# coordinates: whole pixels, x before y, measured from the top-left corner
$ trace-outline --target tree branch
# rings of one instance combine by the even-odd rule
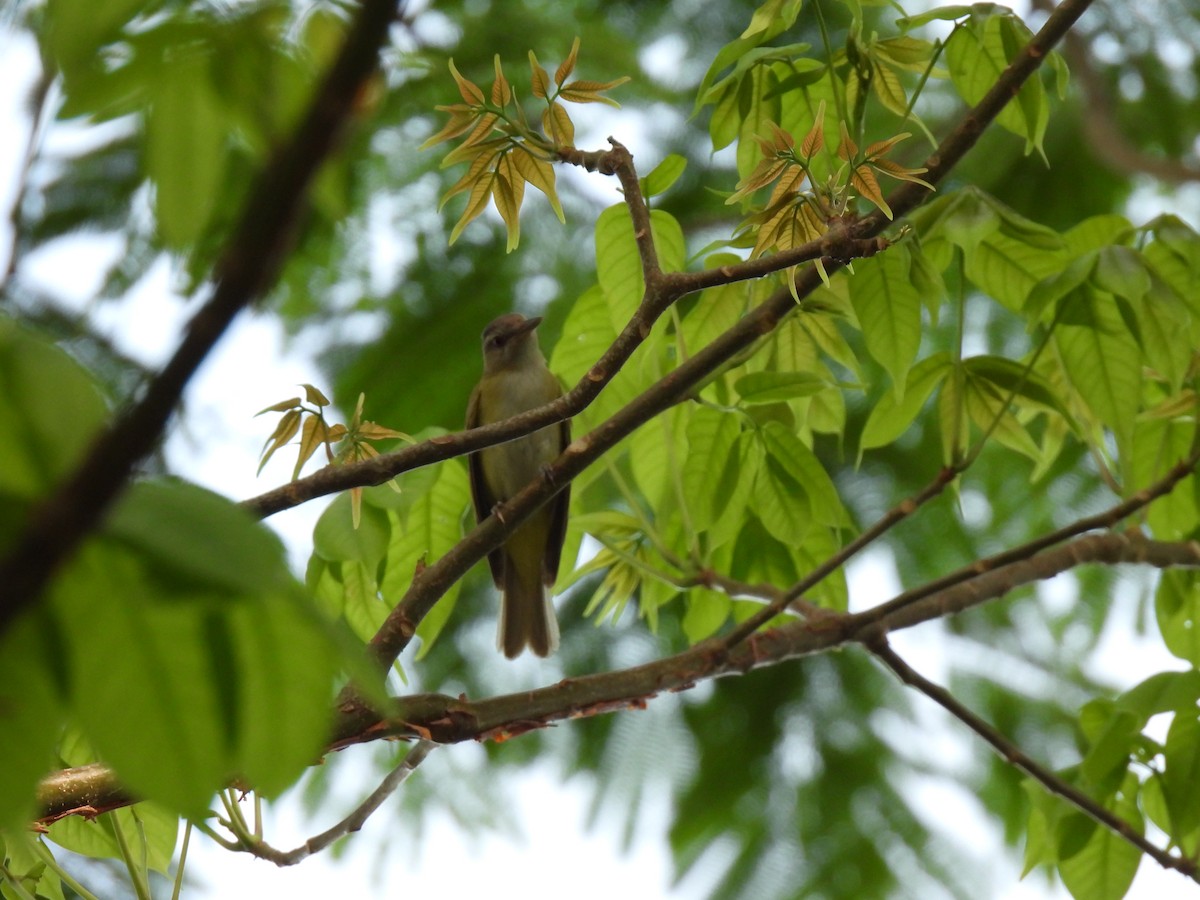
[[[433,693],[398,698],[386,719],[352,701],[342,705],[329,749],[386,738],[426,739],[440,744],[503,739],[559,722],[625,709],[641,709],[659,693],[687,691],[702,680],[736,674],[857,643],[871,646],[892,632],[960,612],[1001,597],[1013,589],[1036,580],[1048,579],[1083,564],[1142,564],[1157,567],[1200,567],[1200,542],[1156,542],[1136,533],[1106,533],[1082,537],[1026,560],[1012,563],[880,616],[876,609],[856,614],[831,615],[758,632],[727,651],[719,640],[706,641],[672,656],[631,668],[570,678],[547,687],[475,701]],[[95,765],[60,771],[44,781],[39,793],[40,823],[74,814],[91,815],[133,802],[106,767]]]
[[[1060,529],[988,558],[977,560],[957,570],[918,588],[905,592],[864,614],[884,616],[937,592],[943,591],[994,569],[1031,557],[1045,549],[1081,534],[1098,529],[1112,528],[1125,519],[1143,509],[1156,499],[1172,491],[1184,478],[1193,473],[1200,460],[1200,429],[1198,429],[1194,448],[1188,457],[1176,463],[1163,478],[1108,509],[1090,517],[1084,517]]]
[[[355,108],[354,98],[375,69],[390,26],[397,13],[397,0],[365,0],[340,52],[292,137],[253,184],[239,220],[215,268],[213,294],[191,321],[174,355],[141,396],[101,433],[73,474],[34,510],[30,520],[0,564],[0,634],[38,597],[56,570],[97,525],[125,486],[136,464],[155,447],[188,381],[238,312],[272,285],[290,247],[303,211],[309,184],[338,141]]]
[[[885,638],[868,645],[868,649],[904,683],[924,694],[966,725],[992,747],[1002,759],[1038,782],[1050,793],[1061,798],[1159,863],[1163,868],[1176,870],[1196,881],[1200,881],[1200,869],[1194,861],[1178,857],[1150,842],[1127,822],[1074,786],[1039,764],[1000,732],[957,700],[947,690],[923,677],[897,655]]]

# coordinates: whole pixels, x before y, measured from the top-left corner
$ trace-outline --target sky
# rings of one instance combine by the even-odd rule
[[[670,812],[666,796],[650,797],[629,851],[620,846],[620,823],[612,815],[587,828],[591,788],[582,778],[566,782],[549,763],[506,778],[511,796],[503,832],[469,836],[446,815],[435,815],[420,841],[388,833],[395,818],[385,807],[337,857],[327,852],[284,871],[246,855],[233,855],[200,837],[190,851],[188,899],[286,896],[299,899],[344,896],[366,898],[443,893],[449,883],[467,895],[545,900],[633,897],[701,898],[712,874],[703,868],[675,887],[665,838]],[[315,347],[288,341],[270,315],[244,313],[197,375],[186,396],[186,417],[167,443],[168,458],[176,472],[239,500],[286,481],[291,471],[287,460],[272,461],[258,478],[254,475],[265,431],[253,414],[313,379]],[[191,308],[173,293],[171,270],[164,261],[121,302],[95,308],[96,319],[119,347],[152,367],[161,364],[173,350]],[[1020,883],[1018,862],[1006,859],[999,838],[972,797],[933,783],[915,786],[917,801],[931,822],[953,821],[957,828],[945,840],[996,859],[993,882],[1004,886],[1000,900],[1042,900],[1067,896],[1037,874]],[[0,30],[0,254],[6,254],[11,237],[6,216],[14,196],[29,126],[21,105],[37,59],[30,44]],[[22,277],[46,289],[67,309],[85,310],[106,266],[120,249],[113,241],[81,234],[61,241],[23,262]],[[324,810],[314,818],[293,795],[276,804],[268,813],[268,840],[286,849],[327,828],[337,814]],[[1127,631],[1112,630],[1097,665],[1118,662],[1130,684],[1171,664],[1148,644],[1131,648]],[[319,502],[272,517],[267,524],[282,535],[298,567],[308,557],[313,524],[323,505]],[[921,661],[922,670],[936,679],[945,657],[945,632],[929,626],[894,636],[897,652]],[[1144,861],[1131,899],[1194,896],[1181,878]],[[872,561],[852,571],[852,595],[879,597],[893,591],[897,580],[888,567]],[[350,758],[339,762],[338,792],[350,809],[371,786],[366,780],[373,769]],[[438,749],[413,777],[452,777],[450,753],[469,760],[481,748],[471,745]],[[928,737],[945,742],[950,754],[964,752],[957,725],[927,707]],[[557,672],[529,659],[529,685],[556,680]],[[54,131],[51,142],[84,139],[79,133]],[[1126,592],[1126,614],[1135,615],[1131,592]]]

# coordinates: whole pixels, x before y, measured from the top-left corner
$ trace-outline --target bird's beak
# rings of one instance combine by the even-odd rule
[[[532,331],[542,322],[543,318],[539,316],[527,319],[517,327],[513,329],[512,334],[516,335],[528,333]]]

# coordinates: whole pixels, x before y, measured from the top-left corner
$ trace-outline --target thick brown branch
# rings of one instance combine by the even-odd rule
[[[913,669],[883,640],[868,647],[903,682],[924,694],[965,724],[991,746],[1003,760],[1038,782],[1049,792],[1063,799],[1101,825],[1109,829],[1166,868],[1176,870],[1200,882],[1200,870],[1195,862],[1174,855],[1149,841],[1131,825],[1080,790],[1038,763],[1000,732],[953,697],[947,690],[923,677]]]
[[[32,517],[0,565],[0,633],[39,596],[52,575],[99,522],[127,483],[135,465],[155,447],[188,381],[237,313],[272,284],[290,246],[304,207],[308,185],[335,146],[354,109],[356,96],[377,65],[378,55],[397,12],[397,0],[365,0],[347,40],[293,136],[253,183],[239,221],[215,268],[213,294],[191,321],[176,352],[138,401],[129,407],[98,437],[75,472],[33,511]]]
[[[880,617],[873,611],[851,615],[833,615],[812,621],[801,621],[757,633],[729,651],[718,640],[709,641],[672,656],[633,668],[566,679],[548,687],[476,701],[432,694],[397,699],[392,715],[384,719],[352,702],[341,708],[330,749],[379,739],[399,737],[453,743],[471,740],[500,740],[561,721],[625,709],[639,709],[659,693],[688,690],[701,680],[735,674],[856,643],[873,644],[893,631],[951,615],[1003,596],[1015,587],[1055,576],[1082,564],[1143,564],[1158,567],[1200,567],[1200,542],[1171,543],[1150,541],[1139,534],[1108,533],[1083,537],[1030,559],[1014,563]],[[132,801],[120,791],[110,770],[98,765],[60,772],[48,779],[39,793],[43,822],[71,814],[93,814],[99,799],[105,809]]]

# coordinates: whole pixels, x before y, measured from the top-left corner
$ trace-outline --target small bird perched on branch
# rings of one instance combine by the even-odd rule
[[[557,648],[559,636],[555,613],[546,589],[555,582],[565,536],[569,498],[569,486],[524,521],[488,559],[495,585],[503,592],[496,646],[509,658],[515,658],[527,647],[544,658]],[[468,428],[498,422],[561,397],[562,387],[547,366],[534,333],[542,318],[510,313],[493,320],[483,331],[484,374],[470,397],[466,423]],[[498,504],[506,501],[539,475],[570,443],[569,425],[565,420],[522,437],[469,455],[470,482],[477,520],[482,522]]]

